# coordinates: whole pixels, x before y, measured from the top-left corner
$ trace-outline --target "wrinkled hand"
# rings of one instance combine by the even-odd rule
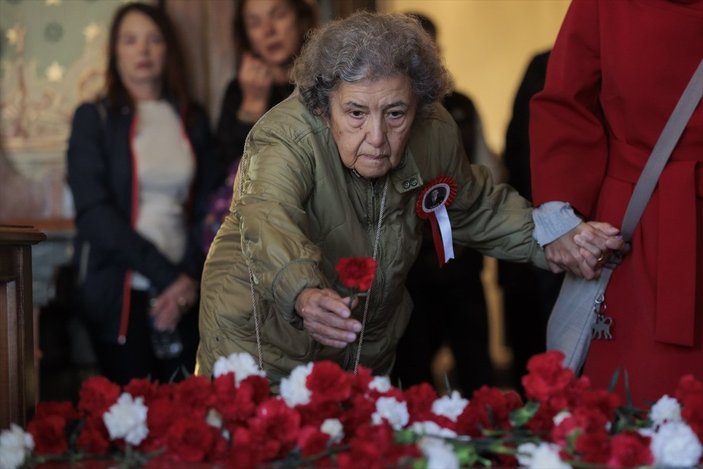
[[[157,297],[153,301],[150,313],[153,319],[154,327],[159,330],[174,330],[183,314],[189,310],[194,305],[197,300],[199,284],[186,274],[182,274],[173,282]]]
[[[238,78],[243,96],[241,109],[252,114],[262,115],[267,110],[269,93],[273,80],[271,70],[267,64],[250,53],[244,53],[242,59],[238,73]]]
[[[324,345],[339,348],[343,348],[356,340],[357,333],[361,332],[361,322],[350,318],[351,312],[349,305],[349,298],[342,298],[336,291],[329,289],[306,288],[296,298],[295,309],[298,315],[302,317],[305,330],[310,334],[312,338]],[[356,297],[351,304],[352,309],[359,303]]]
[[[551,271],[556,273],[567,271],[575,275],[589,279],[597,278],[600,274],[603,267],[614,252],[620,251],[626,246],[623,240],[619,235],[619,229],[607,223],[591,221],[581,223],[563,236],[545,246],[545,254]]]

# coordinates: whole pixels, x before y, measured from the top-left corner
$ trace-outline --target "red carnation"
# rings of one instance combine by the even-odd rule
[[[215,399],[212,393],[210,379],[203,376],[192,375],[185,380],[175,384],[174,401],[174,407],[179,409],[185,414],[195,417],[204,417],[207,413],[208,408],[214,404]]]
[[[132,378],[128,384],[124,386],[124,392],[128,393],[134,397],[144,397],[144,404],[148,406],[151,401],[159,396],[159,383],[145,378]]]
[[[573,435],[584,434],[592,434],[606,431],[605,430],[608,420],[604,415],[597,410],[582,407],[574,409],[572,413],[561,421],[552,431],[552,440],[561,446],[566,446]]]
[[[95,417],[86,418],[84,424],[76,443],[78,449],[84,452],[98,455],[107,453],[110,447],[109,436],[101,417]]]
[[[120,393],[120,387],[110,382],[107,378],[100,376],[94,376],[85,380],[80,391],[78,409],[81,415],[86,416],[101,416],[118,400]]]
[[[698,436],[698,438],[703,442],[703,395],[695,394],[697,395],[689,395],[683,403],[682,401],[682,407],[681,414],[682,418]]]
[[[151,449],[151,445],[160,445],[162,440],[179,414],[174,409],[172,400],[164,397],[153,400],[149,405],[147,416],[147,426],[149,430],[148,438],[142,443],[147,449]]]
[[[203,462],[213,446],[217,437],[217,430],[209,425],[203,420],[196,418],[191,418],[181,417],[171,426],[168,432],[167,437],[168,446],[172,454],[176,456],[178,460],[188,462]]]
[[[675,394],[676,399],[680,402],[685,402],[689,396],[694,395],[703,395],[703,383],[699,382],[692,374],[688,374],[681,377]]]
[[[28,424],[27,428],[27,432],[31,434],[34,440],[35,445],[34,452],[39,455],[57,454],[61,454],[68,450],[68,443],[65,432],[65,419],[59,416],[53,415],[39,419],[35,419]]]
[[[249,420],[249,429],[251,430],[252,438],[256,441],[266,441],[267,443],[275,443],[275,445],[269,445],[264,453],[266,459],[280,458],[285,456],[294,446],[300,425],[300,416],[295,410],[288,407],[282,399],[278,398],[271,398],[258,406],[256,412],[256,416]]]
[[[356,374],[351,374],[352,384],[352,394],[363,394],[367,392],[369,385],[373,379],[373,373],[371,369],[367,368],[362,365],[359,365]]]
[[[543,402],[554,397],[554,396],[562,393],[574,382],[575,378],[573,371],[567,368],[564,368],[562,364],[564,356],[560,351],[549,351],[530,358],[527,366],[529,373],[522,378],[522,383],[525,388],[526,394],[528,398],[537,400]]]
[[[234,430],[227,463],[227,467],[231,467],[240,469],[253,469],[259,467],[266,461],[272,460],[279,451],[280,445],[278,442],[267,438],[264,436],[255,435],[250,429],[243,427],[239,427]]]
[[[300,449],[302,456],[306,458],[321,453],[326,449],[330,436],[330,435],[321,431],[317,428],[313,426],[307,426],[302,428],[298,434],[297,441],[297,445]]]
[[[326,419],[333,418],[340,419],[343,413],[343,409],[339,402],[332,401],[314,402],[298,405],[295,408],[301,416],[301,426],[312,426],[319,427]]]
[[[611,443],[611,454],[607,464],[608,467],[617,468],[624,468],[646,466],[651,466],[655,462],[651,451],[649,447],[650,439],[635,432],[627,432],[613,436]]]
[[[44,401],[37,404],[34,418],[39,419],[50,416],[58,416],[64,418],[66,422],[70,422],[79,418],[78,414],[70,401]]]
[[[511,412],[519,408],[522,404],[520,397],[513,391],[504,392],[496,388],[492,388],[485,385],[475,391],[469,403],[457,420],[456,424],[460,433],[475,437],[480,436],[485,429],[504,430],[511,430],[510,416]]]
[[[337,264],[336,269],[342,283],[346,287],[364,292],[368,291],[372,286],[375,276],[377,265],[376,261],[372,258],[366,257],[348,257],[341,258]]]
[[[356,394],[351,397],[349,404],[349,408],[341,415],[340,420],[343,424],[345,435],[349,436],[354,434],[356,432],[357,428],[369,422],[376,409],[375,401],[371,400],[364,395]]]
[[[315,363],[306,381],[306,386],[311,392],[311,400],[316,403],[329,401],[338,402],[346,400],[350,397],[352,389],[352,375],[346,373],[337,363],[330,361],[321,361]]]
[[[432,420],[434,415],[432,411],[432,406],[434,402],[438,397],[436,390],[428,383],[421,383],[410,387],[403,392],[404,399],[411,418],[411,422],[428,420]]]
[[[385,422],[379,425],[366,424],[359,427],[350,441],[350,451],[337,455],[337,464],[340,469],[353,469],[362,467],[368,469],[395,467],[410,467],[413,460],[422,456],[420,449],[415,445],[396,444],[393,429]]]
[[[681,377],[678,388],[676,392],[676,397],[682,407],[681,415],[684,420],[698,436],[698,438],[703,442],[703,384],[690,374]]]
[[[574,448],[576,453],[581,455],[581,460],[584,462],[602,465],[606,464],[610,454],[610,442],[609,437],[605,429],[595,432],[582,434],[577,437]]]

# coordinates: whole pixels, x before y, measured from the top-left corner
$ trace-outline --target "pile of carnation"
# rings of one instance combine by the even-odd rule
[[[563,468],[595,465],[613,467],[664,466],[691,467],[701,462],[703,431],[703,384],[690,376],[682,377],[675,397],[663,396],[650,410],[639,410],[623,405],[617,395],[591,387],[587,378],[578,378],[563,366],[560,352],[550,352],[532,357],[523,381],[529,401],[524,404],[516,393],[483,386],[466,401],[456,391],[441,397],[426,383],[402,390],[392,386],[386,377],[375,377],[364,367],[353,375],[331,362],[318,362],[299,367],[281,382],[279,395],[271,393],[267,379],[249,355],[235,354],[217,361],[213,380],[193,376],[179,383],[163,384],[137,379],[122,388],[98,376],[84,382],[77,407],[68,402],[41,402],[25,430],[14,424],[0,434],[0,468],[14,468],[54,460],[111,460],[127,466],[166,466],[181,463],[197,463],[208,466],[245,468],[290,466],[350,468],[410,467],[447,469],[479,465]]]

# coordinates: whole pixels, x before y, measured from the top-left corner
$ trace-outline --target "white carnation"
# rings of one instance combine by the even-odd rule
[[[567,418],[571,416],[571,413],[567,411],[561,411],[555,415],[552,420],[553,420],[554,426],[558,426]]]
[[[330,442],[335,443],[341,441],[344,437],[344,431],[342,423],[337,419],[327,419],[320,425],[320,431],[329,435],[330,435]]]
[[[703,452],[703,448],[696,435],[686,423],[682,422],[666,422],[660,426],[658,430],[652,439],[650,447],[655,459],[656,466],[690,467],[697,465]]]
[[[459,462],[454,452],[452,445],[441,439],[430,437],[426,437],[420,440],[418,444],[427,460],[427,469],[457,469],[460,467]]]
[[[103,416],[103,420],[111,439],[123,438],[130,444],[135,446],[140,444],[146,437],[148,433],[148,429],[146,424],[147,414],[147,408],[143,403],[143,397],[138,397],[135,399],[128,393],[122,393],[116,403],[112,405],[108,411]]]
[[[24,432],[22,428],[12,422],[9,429],[3,430],[0,434],[0,469],[15,469],[19,467],[23,464],[26,457],[34,447],[33,437],[28,433]]]
[[[369,388],[377,391],[380,393],[385,393],[391,389],[391,384],[390,379],[386,376],[375,376],[369,384]]]
[[[206,423],[210,426],[218,429],[222,427],[223,423],[222,414],[215,409],[210,408],[206,416]]]
[[[415,433],[421,435],[441,437],[448,438],[457,438],[457,434],[452,430],[448,428],[443,427],[432,421],[424,421],[422,422],[414,422],[410,428]],[[468,436],[465,438],[469,438]]]
[[[652,405],[649,416],[654,426],[660,425],[668,421],[669,422],[681,421],[681,407],[677,400],[664,394],[653,406]]]
[[[302,365],[295,368],[287,378],[283,378],[280,385],[280,395],[289,407],[293,407],[310,403],[311,393],[306,384],[307,378],[312,371],[313,363],[311,362],[306,365]]]
[[[517,458],[520,466],[535,469],[551,468],[554,469],[571,469],[570,465],[562,461],[559,455],[559,447],[558,445],[541,442],[539,445],[532,443],[525,443],[518,446]]]
[[[391,397],[381,397],[376,402],[376,410],[372,416],[373,423],[377,425],[381,423],[385,418],[395,430],[400,430],[407,425],[409,418],[406,402],[401,402]]]
[[[233,353],[226,357],[219,357],[216,361],[213,368],[213,373],[214,377],[218,377],[229,372],[233,372],[235,377],[235,385],[238,386],[245,379],[250,376],[258,376],[265,377],[266,375],[264,371],[260,369],[251,355],[245,352],[240,353]]]
[[[450,419],[451,421],[456,422],[457,418],[461,415],[469,401],[461,397],[460,393],[457,391],[452,391],[451,396],[444,396],[434,401],[432,405],[432,411],[437,415],[444,416]]]

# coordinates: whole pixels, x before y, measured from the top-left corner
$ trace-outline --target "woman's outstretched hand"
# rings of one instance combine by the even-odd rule
[[[356,340],[357,335],[361,330],[361,322],[351,318],[350,299],[341,297],[336,291],[329,289],[308,288],[301,291],[296,300],[295,307],[297,314],[303,318],[304,329],[310,334],[312,338],[324,345],[339,348],[343,348]],[[358,298],[353,298],[351,308],[355,307],[358,303]]]

